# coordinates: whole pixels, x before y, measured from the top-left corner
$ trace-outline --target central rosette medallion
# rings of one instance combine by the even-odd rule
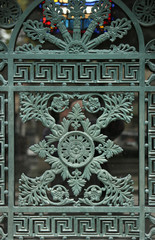
[[[86,133],[77,131],[73,131],[64,135],[60,140],[58,146],[58,153],[61,160],[68,166],[74,168],[79,168],[84,166],[90,162],[94,155],[95,149],[94,143],[93,141]]]

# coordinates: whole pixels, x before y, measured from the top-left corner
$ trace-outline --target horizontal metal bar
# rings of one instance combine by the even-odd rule
[[[0,206],[0,213],[4,213],[9,211],[9,207],[5,206]]]
[[[77,86],[67,86],[69,85],[63,86],[63,84],[60,86],[52,86],[54,85],[42,86],[38,85],[38,86],[31,85],[27,86],[11,86],[12,91],[16,92],[27,91],[32,91],[45,92],[43,91],[50,92],[58,92],[56,91],[63,92],[68,92],[72,91],[76,92],[80,91],[81,92],[99,92],[104,91],[114,92],[121,91],[138,92],[142,91],[149,92],[154,92],[155,90],[155,86],[148,86],[144,87],[136,86],[108,86],[102,85],[96,86],[92,85],[86,86],[88,85],[81,86],[75,85]],[[0,92],[8,92],[10,88],[11,87],[5,86],[0,86]]]
[[[62,86],[17,86],[13,87],[13,91],[15,92],[28,91],[48,92],[58,92],[56,91],[63,92],[72,92],[70,91],[79,92],[99,92],[103,91],[104,92],[106,91],[113,92],[127,91],[132,92],[130,91],[136,92],[141,91],[142,88],[138,86],[103,86],[93,86],[95,85],[87,86],[77,86],[79,85],[73,86],[66,86],[60,85]],[[154,89],[155,91],[155,86]],[[152,89],[153,91],[153,88]]]
[[[96,207],[91,207],[93,206],[87,207],[89,206],[85,207],[82,206],[78,207],[69,207],[71,206],[63,207],[56,207],[58,206],[50,207],[51,206],[39,207],[30,206],[28,207],[14,207],[13,210],[15,212],[20,212],[31,213],[38,212],[63,213],[91,213],[100,213],[104,212],[108,213],[112,212],[114,213],[118,212],[123,213],[133,212],[137,213],[140,212],[140,207],[103,207],[102,206]]]
[[[76,60],[87,60],[87,59],[91,60],[114,59],[119,59],[117,60],[126,59],[131,59],[129,60],[136,59],[140,59],[144,58],[149,59],[155,59],[155,53],[132,53],[109,53],[97,54],[99,53],[77,54],[58,54],[44,53],[38,54],[40,53],[33,53],[29,52],[31,53],[10,53],[0,54],[0,58],[3,59],[3,58],[5,59],[10,58],[10,56],[14,59],[56,59],[60,60],[64,59],[69,60],[71,59]]]
[[[155,213],[155,207],[145,207],[145,209],[144,209],[146,213]]]

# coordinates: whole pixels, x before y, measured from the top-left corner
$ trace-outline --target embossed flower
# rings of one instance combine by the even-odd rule
[[[54,201],[63,201],[61,200],[65,197],[63,196],[68,197],[69,197],[67,191],[66,193],[60,185],[59,187],[58,187],[55,189],[51,190],[51,194],[53,198]]]
[[[83,164],[90,155],[91,151],[91,147],[90,144],[89,139],[85,138],[85,136],[79,135],[73,134],[75,135],[71,135],[67,137],[66,137],[60,146],[61,148],[61,152],[62,158],[66,160],[68,163],[69,164]]]
[[[98,98],[90,97],[88,101],[85,101],[84,99],[83,103],[84,107],[89,111],[92,112],[96,112],[100,110],[101,105]]]
[[[101,196],[102,194],[102,190],[98,188],[100,187],[95,187],[95,186],[91,188],[90,191],[86,192],[85,193],[85,198],[88,198],[92,201],[97,201],[95,202],[100,201]]]
[[[63,109],[69,105],[69,100],[64,100],[63,97],[54,97],[54,98],[51,104],[51,109],[54,109],[54,111],[59,112],[61,112],[65,110]]]

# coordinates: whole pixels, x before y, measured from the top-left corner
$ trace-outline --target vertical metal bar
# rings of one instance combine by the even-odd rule
[[[145,196],[145,59],[140,59],[140,83],[141,89],[139,93],[139,196],[140,214],[140,239],[145,239]]]
[[[10,57],[8,61],[8,79],[9,83],[8,90],[8,146],[9,144],[8,153],[8,186],[9,194],[8,205],[9,209],[8,216],[8,240],[12,240],[13,238],[13,215],[14,197],[14,102],[13,83],[13,59]]]

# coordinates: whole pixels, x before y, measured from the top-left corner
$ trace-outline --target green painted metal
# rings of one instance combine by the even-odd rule
[[[14,0],[11,1],[11,2],[8,0],[5,1],[1,0],[0,5],[1,3],[0,8],[0,27],[6,29],[4,28],[8,29],[13,28],[18,20],[20,15],[21,15],[22,11],[20,7],[16,1]]]
[[[135,2],[133,6],[133,11],[137,18],[140,24],[144,26],[150,26],[155,24],[155,4],[153,0],[141,0],[143,1],[138,0],[136,1]]]
[[[82,35],[80,29],[81,19],[85,18],[86,5],[84,0],[70,0],[68,7],[68,18],[74,19],[73,34],[70,34],[64,23],[65,18],[61,8],[51,0],[46,0],[44,6],[46,18],[51,22],[51,26],[57,26],[61,34],[61,39],[50,33],[49,29],[36,19],[29,19],[29,15],[43,0],[35,0],[23,14],[18,4],[14,1],[0,1],[0,19],[2,28],[14,27],[8,47],[0,40],[0,173],[0,237],[7,240],[38,239],[65,239],[69,240],[96,239],[120,239],[145,240],[154,239],[155,233],[155,143],[155,89],[154,85],[155,75],[155,39],[151,40],[145,45],[142,30],[139,24],[149,26],[154,24],[154,1],[135,1],[132,13],[122,1],[112,0],[124,15],[116,19],[98,36],[93,37],[94,29],[109,17],[111,3],[107,0],[99,0],[91,10],[89,26]],[[111,161],[112,157],[121,155],[124,149],[106,135],[105,131],[109,124],[118,121],[125,122],[129,124],[134,116],[134,103],[138,97],[139,113],[139,176],[138,203],[135,204],[135,186],[129,171],[127,176],[119,177],[113,176],[106,167],[106,163]],[[15,96],[18,96],[20,104],[20,118],[23,123],[35,121],[39,122],[50,131],[45,138],[33,143],[30,149],[50,166],[42,175],[34,178],[27,175],[23,172],[19,178],[18,191],[14,185],[16,171],[15,167],[16,157],[14,146],[16,142],[14,126],[15,118]],[[33,42],[19,45],[17,41],[22,27],[26,37]],[[133,46],[129,44],[128,37],[132,29],[137,36],[137,45]],[[4,8],[8,9],[6,18],[1,13]],[[149,77],[145,77],[147,67],[150,71]],[[47,42],[48,49],[43,48]],[[18,194],[18,201],[14,196]],[[58,119],[54,118],[57,113]]]
[[[21,205],[45,205],[49,204],[56,205],[64,205],[72,203],[76,206],[83,204],[95,206],[102,205],[116,205],[129,206],[133,205],[132,186],[131,176],[129,174],[126,178],[119,179],[112,177],[108,171],[102,169],[102,165],[111,157],[123,151],[124,150],[110,140],[107,140],[107,136],[101,133],[102,128],[106,128],[110,122],[120,119],[130,123],[132,109],[131,104],[134,99],[134,95],[128,93],[123,96],[123,94],[117,95],[102,95],[93,93],[89,94],[77,94],[73,95],[67,94],[31,94],[23,93],[20,95],[21,117],[24,122],[33,119],[41,121],[44,126],[50,129],[51,133],[42,141],[30,147],[30,149],[43,158],[51,165],[51,170],[47,170],[42,176],[34,179],[26,177],[23,173],[20,180],[20,190],[19,201]],[[101,184],[97,185],[90,185],[85,191],[83,198],[78,197],[86,183],[93,177],[93,174],[95,174],[104,187],[100,187]],[[102,114],[96,120],[96,124],[92,124],[83,111],[93,114],[102,111]],[[60,124],[56,124],[55,120],[49,113],[50,110],[60,113]],[[67,178],[68,187],[70,187],[73,194],[78,200],[69,197],[69,192],[65,186],[60,184],[63,179],[64,183]],[[61,175],[59,184],[52,187],[48,187],[49,183],[55,180],[57,174]],[[99,98],[103,99],[105,107],[101,107]],[[48,191],[52,196],[53,201],[50,201],[47,195]],[[50,107],[47,107],[49,100],[52,96],[54,100],[50,103]],[[72,103],[69,107],[69,100],[78,99]],[[53,144],[58,141],[57,149]],[[58,152],[58,157],[53,156],[55,152]],[[95,156],[95,149],[98,153],[98,156]],[[101,197],[103,192],[105,192],[105,197]],[[95,141],[98,145],[95,148]],[[82,127],[82,131],[78,130]]]

